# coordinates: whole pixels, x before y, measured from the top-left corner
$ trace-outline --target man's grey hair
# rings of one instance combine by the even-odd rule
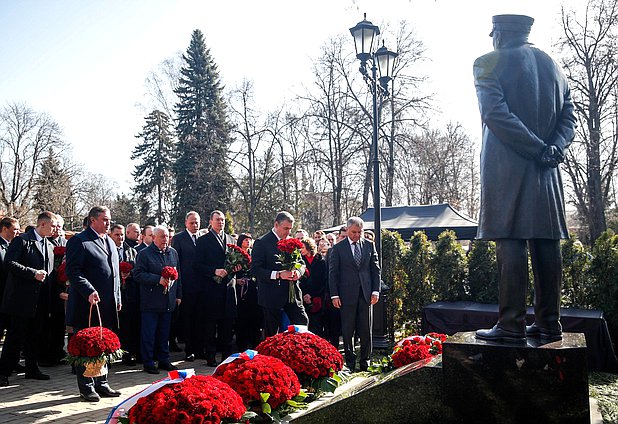
[[[364,226],[364,221],[359,217],[351,217],[347,220],[346,227],[349,228],[353,226],[357,226],[361,228],[361,230]]]
[[[167,226],[162,225],[158,225],[154,227],[153,228],[153,236],[156,236],[158,233],[163,232],[169,234],[169,230],[168,230]]]
[[[289,212],[285,211],[281,211],[277,213],[275,220],[278,224],[280,224],[285,221],[287,222],[294,223],[294,217]]]
[[[194,215],[197,216],[198,219],[200,219],[200,216],[198,212],[192,210],[192,211],[187,212],[185,216],[185,222],[190,216]]]

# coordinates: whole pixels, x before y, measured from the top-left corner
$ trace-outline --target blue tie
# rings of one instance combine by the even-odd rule
[[[361,252],[358,242],[353,242],[354,248],[354,259],[358,267],[360,267],[361,259]]]

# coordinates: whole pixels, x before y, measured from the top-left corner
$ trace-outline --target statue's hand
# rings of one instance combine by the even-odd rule
[[[559,148],[553,145],[546,146],[541,155],[540,161],[543,166],[554,168],[558,167],[558,165],[564,161],[564,156],[562,152],[561,152]]]

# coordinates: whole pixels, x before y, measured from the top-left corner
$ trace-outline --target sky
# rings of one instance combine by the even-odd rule
[[[472,75],[472,64],[475,58],[491,50],[491,16],[505,13],[526,14],[536,19],[529,40],[551,54],[560,33],[560,7],[585,3],[581,0],[397,0],[370,1],[358,0],[225,0],[0,0],[0,107],[15,102],[24,102],[37,111],[49,113],[63,130],[64,140],[72,146],[72,156],[90,172],[103,175],[116,185],[117,191],[128,193],[132,185],[130,155],[144,124],[145,78],[162,61],[187,50],[193,29],[200,29],[218,67],[223,84],[229,88],[237,86],[245,79],[253,80],[256,104],[264,111],[271,110],[301,93],[304,86],[311,85],[311,62],[319,57],[322,45],[332,37],[345,33],[353,47],[349,29],[366,16],[377,26],[407,20],[425,45],[427,61],[422,68],[429,77],[427,92],[435,93],[435,106],[441,112],[434,116],[436,126],[449,121],[460,122],[473,140],[480,139],[480,123]]]

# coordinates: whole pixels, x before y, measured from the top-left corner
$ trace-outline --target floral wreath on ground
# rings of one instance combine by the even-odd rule
[[[227,384],[211,376],[192,376],[179,383],[166,385],[152,393],[139,399],[135,405],[129,410],[128,420],[120,420],[133,424],[150,423],[165,424],[188,423],[232,423],[239,422],[245,413],[246,409],[240,396]]]
[[[98,326],[85,328],[79,331],[70,338],[67,348],[68,354],[66,358],[69,365],[86,365],[104,362],[108,363],[121,358],[124,352],[121,348],[121,345],[118,336],[112,331],[104,327]]]
[[[425,335],[426,336],[415,335],[405,338],[398,342],[395,347],[392,354],[383,358],[379,361],[373,363],[369,369],[370,372],[381,373],[432,357],[442,353],[442,344],[448,337],[444,334],[432,332]]]
[[[300,383],[294,371],[280,360],[271,356],[263,355],[251,350],[233,355],[216,368],[213,376],[231,386],[242,398],[251,411],[270,417],[273,421],[280,421],[281,417],[307,406],[303,401],[307,395],[301,391]]]
[[[343,357],[339,351],[326,340],[308,331],[302,326],[289,326],[287,331],[268,337],[255,348],[260,354],[272,356],[279,359],[293,370],[298,377],[302,387],[317,396],[324,392],[334,392],[342,381],[338,373],[343,369]]]

